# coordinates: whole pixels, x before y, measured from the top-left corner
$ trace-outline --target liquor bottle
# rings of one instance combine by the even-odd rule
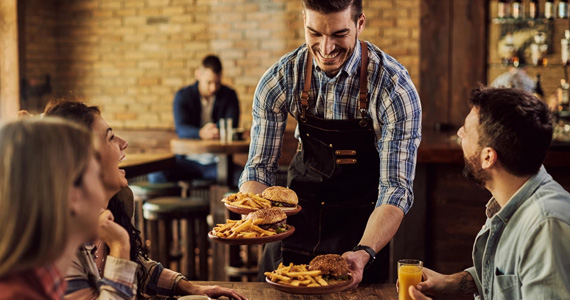
[[[568,17],[568,0],[561,0],[559,1],[558,10],[558,18],[563,19],[567,19]]]
[[[545,18],[549,19],[553,19],[555,15],[555,10],[554,1],[552,0],[546,0],[545,4],[544,13]]]
[[[507,18],[508,16],[508,4],[506,0],[499,0],[498,3],[497,17],[500,18]]]
[[[541,84],[541,75],[539,74],[537,74],[536,83],[533,93],[536,97],[542,100],[544,99],[544,93]]]
[[[565,66],[569,63],[570,57],[570,30],[565,30],[565,35],[563,39],[561,41],[561,56],[562,62]]]
[[[565,81],[567,80],[561,79],[561,92],[562,90],[560,101],[560,106],[559,110],[562,111],[569,111],[570,109],[570,84],[569,84]]]
[[[529,18],[534,19],[538,19],[540,15],[539,12],[539,1],[537,0],[530,0],[529,7]]]
[[[522,1],[520,0],[514,0],[512,3],[512,17],[516,19],[519,19],[523,17],[523,8]]]

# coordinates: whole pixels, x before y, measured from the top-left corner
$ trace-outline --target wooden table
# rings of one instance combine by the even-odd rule
[[[358,288],[351,290],[335,293],[319,295],[311,295],[291,294],[279,291],[273,288],[266,283],[260,282],[192,282],[201,285],[208,285],[215,284],[224,287],[235,289],[242,295],[251,300],[263,299],[314,300],[363,300],[367,299],[384,300],[397,300],[398,296],[396,290],[395,284],[375,284],[369,285],[361,284]]]
[[[124,169],[126,173],[126,178],[131,178],[162,170],[163,170],[175,165],[175,156],[172,154],[128,154],[127,152],[126,156],[126,160],[125,160],[119,164],[119,168]]]
[[[218,140],[177,139],[171,139],[171,149],[174,154],[184,155],[209,153],[218,155],[219,160],[217,166],[217,180],[219,184],[230,186],[232,185],[233,154],[243,153],[247,154],[249,150],[250,141],[234,141],[226,143],[222,143]]]

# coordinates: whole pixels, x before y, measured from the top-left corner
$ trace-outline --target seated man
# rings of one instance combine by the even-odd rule
[[[183,88],[177,92],[174,99],[173,108],[176,132],[179,138],[215,140],[220,138],[219,125],[220,119],[231,120],[233,128],[238,127],[240,112],[238,100],[235,90],[221,84],[222,66],[218,56],[210,55],[204,58],[200,67],[195,73],[197,81],[192,85]],[[177,163],[175,169],[150,174],[148,179],[152,182],[160,182],[199,179],[216,179],[217,173],[217,157],[213,154],[193,154],[184,156],[177,156]],[[237,186],[237,180],[241,171],[240,167],[234,166],[235,173],[233,178]]]
[[[542,165],[552,139],[552,121],[547,106],[535,97],[521,90],[488,88],[473,90],[470,101],[473,106],[458,134],[461,139],[465,160],[464,175],[489,190],[493,196],[486,206],[487,221],[475,239],[473,254],[474,266],[462,272],[451,275],[440,274],[424,268],[424,282],[409,289],[413,299],[430,299],[421,294],[461,293],[476,294],[482,299],[570,299],[570,195],[550,176]]]

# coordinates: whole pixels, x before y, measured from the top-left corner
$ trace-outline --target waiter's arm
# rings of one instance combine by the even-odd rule
[[[256,181],[245,181],[240,187],[240,192],[244,193],[248,193],[261,194],[268,186]]]
[[[275,182],[275,174],[278,169],[278,161],[281,155],[281,147],[288,114],[285,104],[287,92],[283,85],[283,72],[278,65],[274,65],[262,77],[255,91],[252,110],[251,142],[248,156],[248,160],[239,181],[240,192],[261,193],[266,187],[273,186]]]

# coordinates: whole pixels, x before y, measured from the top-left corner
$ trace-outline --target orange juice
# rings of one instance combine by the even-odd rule
[[[401,265],[398,269],[399,291],[399,300],[413,300],[409,295],[408,290],[411,285],[417,286],[421,282],[422,276],[422,265]]]

